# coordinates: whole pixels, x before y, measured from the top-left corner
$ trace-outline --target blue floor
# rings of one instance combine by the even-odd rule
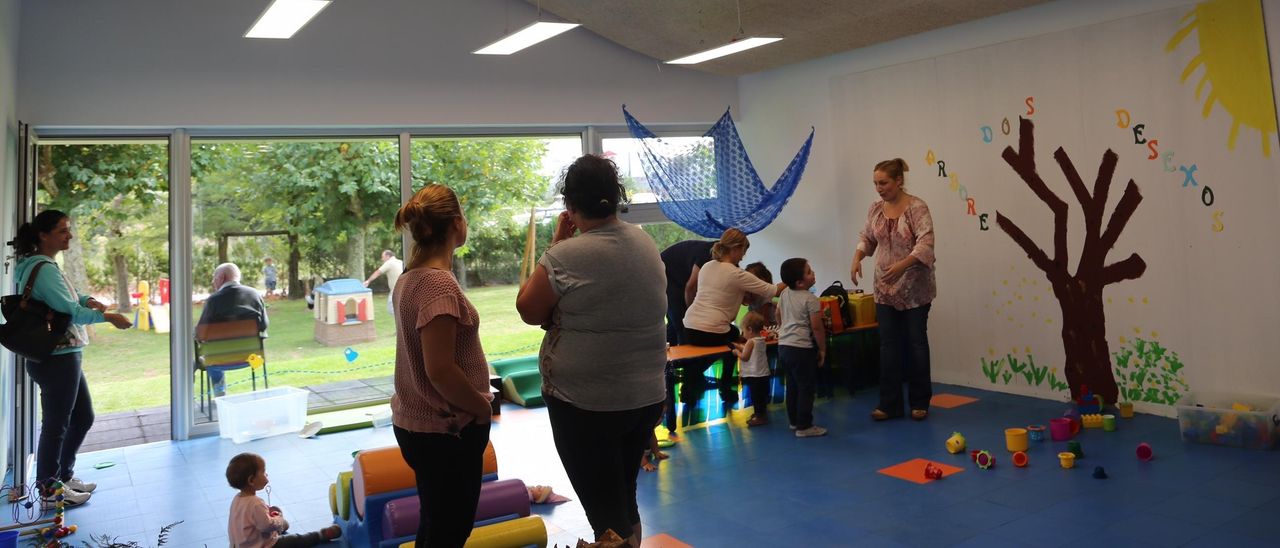
[[[1067,404],[938,384],[934,391],[974,396],[980,401],[953,409],[934,409],[928,421],[870,422],[874,393],[820,400],[816,408],[817,423],[831,430],[825,438],[797,439],[788,428],[782,405],[772,406],[773,425],[748,429],[740,424],[749,412],[736,412],[729,422],[689,429],[656,473],[641,473],[638,494],[646,537],[664,532],[692,546],[1129,546],[1280,546],[1280,527],[1269,521],[1280,516],[1280,453],[1182,443],[1174,420],[1142,415],[1119,423],[1120,431],[1085,430],[1079,438],[1086,456],[1071,471],[1059,468],[1056,456],[1066,442],[1032,442],[1029,468],[1014,468],[1004,447],[1004,427],[1049,423]],[[180,519],[186,522],[173,529],[168,546],[223,546],[231,490],[223,478],[225,463],[236,453],[253,450],[267,458],[272,503],[283,507],[295,531],[315,530],[331,522],[326,489],[339,471],[351,469],[351,450],[395,444],[389,428],[334,434],[315,439],[280,436],[239,445],[215,438],[151,444],[81,455],[79,475],[100,485],[90,504],[68,511],[68,522],[79,526],[74,544],[102,533],[154,547],[160,526]],[[492,433],[502,477],[553,486],[557,492],[574,497],[552,445],[545,410],[507,406]],[[591,534],[581,507],[576,501],[556,506],[534,506],[549,524],[551,542],[566,545]],[[922,486],[880,474],[876,470],[918,457],[962,467],[964,472]],[[955,430],[965,434],[970,448],[986,448],[998,457],[998,466],[986,471],[975,468],[966,455],[948,455],[942,443]],[[1134,447],[1143,440],[1153,445],[1157,459],[1143,464],[1134,457]],[[1105,466],[1110,478],[1102,481],[1091,477],[1094,466]],[[96,471],[92,465],[107,461],[116,465]]]

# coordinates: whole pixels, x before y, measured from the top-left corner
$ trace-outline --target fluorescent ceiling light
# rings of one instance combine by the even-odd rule
[[[287,39],[291,37],[317,14],[331,3],[331,0],[274,0],[244,36],[248,38],[260,38]]]
[[[782,38],[778,37],[767,38],[763,37],[751,37],[731,42],[726,45],[674,60],[667,61],[668,64],[695,64],[736,53],[782,40]]]
[[[516,52],[548,39],[579,26],[579,24],[568,23],[536,22],[508,36],[472,53],[486,55],[508,55]]]

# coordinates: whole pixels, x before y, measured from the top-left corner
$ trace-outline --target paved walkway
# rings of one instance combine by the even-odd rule
[[[122,447],[170,439],[171,425],[169,407],[165,406],[103,415],[98,415],[80,451],[85,452]],[[310,408],[324,407],[347,404],[368,400],[378,400],[390,397],[393,392],[393,376],[344,381],[322,385],[303,387],[309,391],[308,404]],[[206,417],[197,410],[197,423],[207,421]]]

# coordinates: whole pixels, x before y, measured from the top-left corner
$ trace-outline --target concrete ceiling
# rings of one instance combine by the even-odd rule
[[[818,58],[1041,3],[1048,0],[736,0],[556,0],[525,0],[567,21],[577,22],[598,35],[657,60],[666,61],[722,45],[736,36],[739,29],[737,3],[741,8],[741,27],[746,35],[783,36],[783,41],[689,67],[719,75],[742,75]]]

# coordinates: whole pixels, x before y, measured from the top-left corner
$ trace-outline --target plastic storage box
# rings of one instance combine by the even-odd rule
[[[1274,449],[1280,439],[1280,398],[1263,396],[1224,393],[1200,392],[1185,394],[1177,403],[1177,410],[1182,439],[1186,441],[1258,449]]]
[[[266,437],[300,431],[305,423],[307,408],[308,392],[294,387],[278,387],[248,393],[231,395],[214,398],[217,407],[220,437],[230,439],[236,444]]]

